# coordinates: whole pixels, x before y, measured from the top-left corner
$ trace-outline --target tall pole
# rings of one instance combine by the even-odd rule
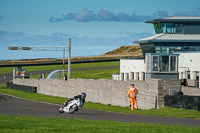
[[[69,42],[68,53],[68,79],[70,79],[71,75],[71,38],[69,38]]]
[[[65,64],[65,48],[63,48],[63,75],[62,79],[64,79],[65,75],[64,76]]]

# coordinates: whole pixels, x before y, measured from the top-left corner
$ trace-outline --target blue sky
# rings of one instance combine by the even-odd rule
[[[72,56],[78,56],[99,55],[124,45],[133,45],[133,41],[155,34],[153,28],[152,24],[143,23],[145,21],[161,17],[174,16],[200,16],[200,0],[123,0],[0,0],[0,47],[2,52],[0,54],[0,59],[11,59],[17,56],[6,50],[2,50],[9,46],[63,46],[67,45],[67,38],[72,37]],[[23,54],[18,54],[18,58],[24,58]],[[56,55],[51,55],[52,57],[56,57]]]

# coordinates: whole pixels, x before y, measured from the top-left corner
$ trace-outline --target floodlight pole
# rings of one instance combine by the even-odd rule
[[[69,38],[69,42],[68,53],[68,79],[70,79],[71,75],[71,38]]]

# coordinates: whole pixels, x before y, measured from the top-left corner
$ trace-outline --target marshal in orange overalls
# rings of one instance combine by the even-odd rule
[[[134,86],[134,84],[132,84],[132,85],[128,92],[128,97],[130,97],[131,105],[131,110],[134,110],[134,106],[135,104],[135,109],[138,109],[136,97],[137,93],[138,95],[138,91]]]

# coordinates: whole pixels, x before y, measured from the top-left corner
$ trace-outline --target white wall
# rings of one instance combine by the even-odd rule
[[[120,80],[124,80],[126,81],[127,79],[142,80],[144,76],[143,73],[144,75],[145,69],[145,64],[144,59],[141,59],[134,58],[130,59],[120,59]]]
[[[185,72],[189,70],[190,71],[190,75],[191,79],[195,79],[194,78],[196,74],[196,72],[199,72],[200,70],[200,53],[198,52],[185,52],[181,53],[181,52],[177,54],[180,54],[179,57],[179,73],[183,73],[181,75],[183,78],[187,78],[186,75],[188,74]],[[180,75],[178,76],[180,77]],[[183,74],[183,77],[182,75]]]

